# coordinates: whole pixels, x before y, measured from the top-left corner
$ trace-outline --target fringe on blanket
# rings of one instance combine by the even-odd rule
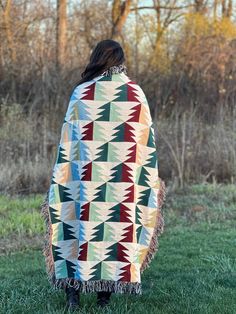
[[[142,290],[141,283],[137,282],[127,282],[107,280],[83,281],[77,280],[73,278],[66,278],[56,279],[55,275],[54,262],[52,250],[51,246],[52,240],[52,231],[50,218],[49,213],[49,207],[48,200],[49,192],[48,190],[44,201],[41,205],[41,214],[45,222],[46,226],[46,231],[44,239],[43,252],[45,258],[47,275],[49,283],[56,289],[64,289],[68,286],[73,287],[80,292],[87,293],[103,291],[118,293],[142,294]]]
[[[146,256],[141,266],[140,270],[141,274],[142,274],[144,270],[150,266],[150,261],[154,258],[155,254],[158,250],[159,246],[158,237],[163,233],[164,227],[164,219],[162,211],[162,207],[164,202],[165,202],[166,196],[166,189],[165,182],[160,178],[159,177],[160,183],[160,188],[158,191],[157,199],[158,207],[156,222],[148,251]]]
[[[41,206],[41,214],[45,222],[46,226],[46,230],[44,240],[43,250],[43,254],[45,258],[46,268],[48,280],[55,289],[65,289],[67,285],[73,287],[77,290],[84,293],[88,293],[102,291],[106,291],[110,292],[119,293],[142,294],[141,283],[137,282],[126,282],[106,280],[86,281],[80,281],[73,278],[66,278],[56,279],[55,275],[54,262],[52,250],[51,246],[52,240],[52,230],[50,218],[49,213],[49,199],[48,201],[49,193],[49,189]],[[161,209],[165,199],[166,195],[165,183],[160,178],[160,188],[158,194],[158,202],[159,206],[157,216],[156,223],[148,252],[141,266],[141,273],[148,267],[155,254],[158,249],[158,237],[163,231],[164,221]]]

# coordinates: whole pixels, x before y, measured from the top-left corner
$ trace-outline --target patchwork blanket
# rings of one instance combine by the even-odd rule
[[[90,81],[78,85],[74,90],[71,96],[61,131],[61,135],[51,179],[51,184],[41,208],[41,212],[46,222],[45,244],[43,250],[45,258],[48,278],[54,288],[64,288],[69,285],[84,293],[102,291],[138,294],[142,293],[141,284],[141,274],[149,264],[158,248],[158,236],[163,230],[163,222],[162,207],[165,197],[165,184],[158,174],[158,163],[153,122],[151,116],[148,103],[144,93],[140,86],[129,78],[124,72],[100,75]]]

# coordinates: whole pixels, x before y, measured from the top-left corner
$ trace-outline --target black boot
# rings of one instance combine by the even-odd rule
[[[79,307],[79,303],[80,299],[79,296],[79,292],[72,287],[66,287],[65,290],[67,298],[67,304],[70,310],[71,309],[77,309]]]
[[[110,298],[111,294],[111,292],[101,291],[102,292],[97,292],[97,305],[101,306],[99,307],[104,307],[108,305],[109,303]]]

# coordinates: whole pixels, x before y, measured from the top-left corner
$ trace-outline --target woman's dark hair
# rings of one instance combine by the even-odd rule
[[[93,50],[91,54],[89,62],[84,71],[81,75],[81,80],[76,84],[78,85],[83,83],[84,82],[91,80],[95,77],[98,76],[108,69],[113,66],[116,66],[122,64],[125,60],[124,52],[120,44],[116,41],[109,39],[99,41]]]

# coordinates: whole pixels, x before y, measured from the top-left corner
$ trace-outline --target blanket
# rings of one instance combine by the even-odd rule
[[[164,222],[162,208],[165,197],[165,184],[158,174],[157,146],[155,140],[154,125],[146,97],[141,87],[129,78],[125,71],[102,74],[91,80],[78,85],[72,92],[63,123],[56,158],[51,177],[51,182],[41,209],[46,225],[45,241],[43,250],[48,278],[53,287],[60,288],[71,286],[84,293],[103,291],[138,294],[142,294],[141,274],[148,266],[158,248],[158,237],[163,231]]]

